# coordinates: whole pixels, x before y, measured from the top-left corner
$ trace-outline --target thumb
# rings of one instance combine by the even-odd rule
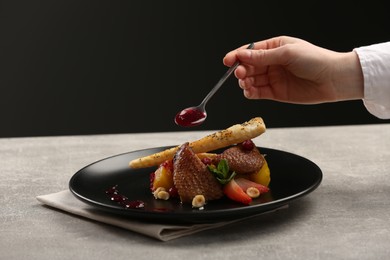
[[[265,49],[254,50],[250,50],[246,49],[240,50],[237,51],[237,58],[243,63],[254,66],[260,66],[279,65],[284,64],[286,61],[286,57],[283,56],[281,48],[276,48],[272,49],[265,50]]]

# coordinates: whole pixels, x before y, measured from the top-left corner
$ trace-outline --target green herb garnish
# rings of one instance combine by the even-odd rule
[[[213,165],[208,165],[208,168],[214,175],[219,182],[224,185],[224,184],[228,183],[231,179],[233,179],[236,174],[233,170],[233,172],[230,172],[229,166],[227,160],[223,159],[221,159],[217,166]]]

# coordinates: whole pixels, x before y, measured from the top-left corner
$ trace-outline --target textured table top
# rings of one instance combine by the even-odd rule
[[[375,125],[267,129],[266,133],[254,140],[257,145],[294,153],[314,161],[323,171],[323,182],[314,192],[291,203],[287,209],[217,229],[205,231],[167,242],[160,242],[136,233],[82,218],[43,206],[36,200],[36,196],[68,189],[68,180],[79,169],[99,159],[134,150],[159,146],[174,145],[200,138],[213,131],[202,131],[84,136],[41,137],[0,139],[0,259],[203,259],[224,259],[260,257],[267,259],[387,259],[390,253],[390,124]]]

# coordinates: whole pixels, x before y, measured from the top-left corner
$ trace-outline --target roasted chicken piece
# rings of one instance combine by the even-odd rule
[[[173,163],[174,173],[173,178],[174,184],[178,192],[180,198],[183,203],[191,203],[193,199],[196,195],[203,195],[207,201],[221,198],[223,195],[222,186],[210,172],[205,164],[198,158],[190,147],[188,142],[180,146],[173,159]]]

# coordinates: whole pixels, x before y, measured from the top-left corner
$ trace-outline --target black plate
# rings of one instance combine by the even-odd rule
[[[183,205],[176,198],[166,201],[154,199],[149,188],[149,175],[157,168],[130,169],[127,164],[133,159],[161,151],[170,147],[159,147],[135,151],[114,156],[93,163],[76,172],[70,180],[69,187],[72,193],[80,200],[103,210],[139,219],[166,222],[185,222],[189,223],[204,222],[213,222],[232,219],[269,211],[284,205],[315,190],[319,185],[322,179],[322,170],[315,164],[306,158],[290,153],[274,149],[258,147],[262,154],[266,154],[266,158],[271,172],[270,192],[262,195],[249,205],[243,205],[227,199],[222,199],[208,202],[202,210],[192,208],[191,205]],[[137,209],[127,209],[111,200],[105,191],[114,185],[118,185],[117,189],[130,200],[141,200],[145,202],[145,207]]]

